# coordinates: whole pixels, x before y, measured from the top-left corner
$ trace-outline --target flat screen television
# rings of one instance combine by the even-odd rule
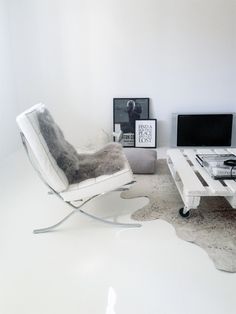
[[[231,113],[209,114],[185,114],[177,113],[172,115],[172,146],[183,146],[202,147],[200,146],[209,147],[235,147],[235,114]]]

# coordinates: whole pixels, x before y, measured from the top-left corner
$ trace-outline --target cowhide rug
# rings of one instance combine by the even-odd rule
[[[157,161],[157,169],[155,174],[151,175],[136,175],[135,178],[138,181],[127,191],[121,193],[122,198],[130,198],[144,196],[149,197],[149,203],[144,207],[133,213],[132,218],[139,221],[162,219],[168,222],[174,226],[177,234],[182,239],[197,244],[207,252],[209,256],[213,261],[217,269],[229,272],[236,272],[236,210],[232,208],[225,198],[221,197],[202,197],[198,209],[193,209],[189,218],[182,218],[179,214],[179,209],[183,207],[183,203],[170,173],[166,162],[163,158]]]

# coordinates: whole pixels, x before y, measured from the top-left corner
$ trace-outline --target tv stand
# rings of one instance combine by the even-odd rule
[[[180,215],[183,217],[189,217],[191,209],[195,209],[199,206],[201,197],[208,196],[224,196],[233,208],[236,208],[236,182],[233,180],[213,180],[208,173],[196,160],[196,154],[207,153],[205,154],[215,153],[224,154],[231,153],[236,155],[236,149],[204,149],[200,148],[198,149],[186,149],[182,150],[178,149],[169,149],[167,152],[167,163],[173,178],[183,201],[184,207],[179,210]]]

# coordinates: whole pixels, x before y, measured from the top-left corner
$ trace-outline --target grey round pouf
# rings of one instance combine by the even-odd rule
[[[124,148],[124,151],[127,158],[129,162],[131,168],[134,174],[151,174],[155,173],[157,157],[157,153],[156,150],[152,150],[143,148]]]

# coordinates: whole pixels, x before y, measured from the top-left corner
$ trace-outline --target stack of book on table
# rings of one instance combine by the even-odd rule
[[[224,164],[225,161],[234,160],[236,164],[236,155],[230,154],[196,154],[196,158],[200,165],[204,167],[208,172],[212,178],[217,179],[236,179],[236,166],[228,165]]]

